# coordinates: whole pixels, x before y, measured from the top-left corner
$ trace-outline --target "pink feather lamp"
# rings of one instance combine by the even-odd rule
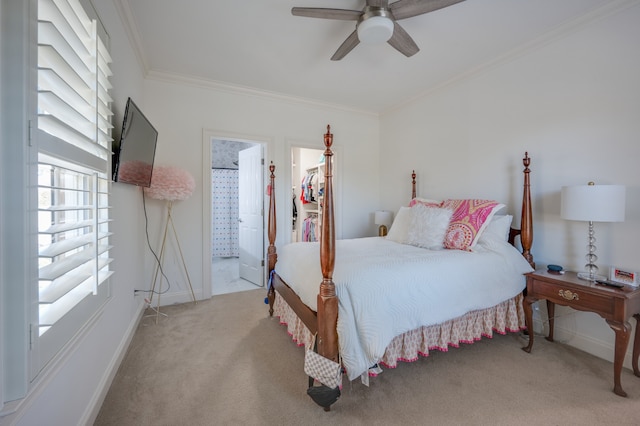
[[[153,171],[151,181],[151,186],[144,189],[144,193],[150,197],[155,199],[167,201],[167,219],[164,230],[164,234],[161,247],[158,264],[155,271],[151,292],[151,296],[148,303],[151,305],[159,272],[163,261],[166,244],[166,240],[170,225],[174,235],[192,296],[194,303],[197,303],[184,258],[172,218],[172,206],[175,201],[185,200],[191,196],[195,188],[195,181],[192,175],[188,172],[179,168],[170,166],[156,166]],[[156,324],[158,321],[159,316],[160,296],[163,291],[157,291],[158,299],[156,311]],[[163,272],[162,277],[166,278]]]
[[[152,172],[151,186],[143,189],[146,194],[155,199],[173,201],[185,200],[191,196],[195,188],[195,182],[193,176],[188,172],[179,168],[171,166],[156,166]]]

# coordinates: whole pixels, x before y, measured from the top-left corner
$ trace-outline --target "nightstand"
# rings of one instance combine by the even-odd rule
[[[606,320],[615,333],[614,376],[614,393],[624,397],[628,396],[620,384],[620,376],[631,333],[631,326],[628,320],[633,316],[636,320],[636,330],[634,340],[632,363],[634,374],[639,377],[638,358],[640,354],[640,288],[625,286],[620,289],[606,286],[577,278],[576,272],[567,272],[563,274],[551,273],[545,270],[539,270],[526,275],[527,285],[526,295],[523,304],[527,329],[529,330],[529,344],[522,349],[527,352],[531,352],[534,340],[531,304],[541,299],[546,299],[549,318],[549,335],[546,339],[553,342],[555,304],[572,307],[573,309],[596,313]]]

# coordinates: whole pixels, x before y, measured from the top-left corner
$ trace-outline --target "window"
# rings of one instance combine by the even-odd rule
[[[31,343],[37,346],[37,362],[33,367],[36,374],[92,317],[109,296],[108,279],[111,274],[109,252],[109,175],[111,151],[111,100],[109,96],[110,56],[103,40],[106,36],[95,19],[90,19],[78,0],[38,0],[37,95],[37,171],[31,173],[38,182],[33,187],[37,190],[38,278],[37,288],[38,302],[37,326],[31,326]]]

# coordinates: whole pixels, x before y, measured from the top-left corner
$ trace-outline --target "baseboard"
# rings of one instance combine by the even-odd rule
[[[193,297],[195,294],[196,301],[203,300],[203,296],[201,291],[196,291],[196,288],[193,295],[189,289],[183,291],[162,295],[159,299],[161,307],[166,306],[191,302],[193,302]],[[157,307],[158,301],[158,297],[159,296],[155,295],[152,301],[152,306]]]
[[[136,320],[130,323],[108,366],[105,370],[96,392],[84,415],[79,424],[89,425],[94,424],[97,417],[115,376],[129,347],[145,311],[145,304],[142,299],[137,308]]]
[[[585,334],[577,332],[557,324],[554,327],[554,340],[568,345],[610,362],[613,363],[615,350],[614,344],[593,337]],[[632,370],[632,357],[634,337],[634,333],[632,329],[631,336],[622,367]],[[544,334],[544,325],[540,318],[534,315],[534,331],[538,334]]]

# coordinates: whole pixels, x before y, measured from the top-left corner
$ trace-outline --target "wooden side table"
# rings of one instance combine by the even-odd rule
[[[577,278],[576,272],[566,272],[562,274],[555,274],[544,270],[540,270],[527,274],[527,291],[523,306],[525,313],[526,326],[529,331],[529,344],[521,349],[527,352],[531,352],[534,340],[531,304],[541,299],[546,299],[549,318],[549,335],[546,340],[553,341],[555,304],[571,307],[578,310],[596,313],[605,319],[615,333],[614,376],[614,393],[624,397],[628,396],[621,386],[620,376],[631,333],[631,326],[628,320],[632,315],[636,320],[636,330],[634,340],[632,362],[634,374],[639,377],[638,359],[640,354],[640,288],[625,286],[620,289],[606,286]]]

